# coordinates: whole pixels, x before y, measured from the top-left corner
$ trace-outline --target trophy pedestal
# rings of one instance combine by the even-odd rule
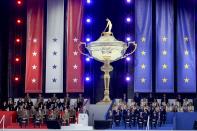
[[[103,67],[102,65],[101,69],[104,73],[104,98],[99,102],[96,104],[107,104],[111,103],[111,100],[109,96],[109,88],[110,80],[110,76],[109,71],[110,73],[113,69],[113,67],[111,66],[109,61],[105,61]]]

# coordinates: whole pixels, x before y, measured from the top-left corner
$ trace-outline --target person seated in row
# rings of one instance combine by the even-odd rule
[[[83,94],[79,94],[79,96],[77,100],[77,108],[81,108],[82,107],[84,103],[84,99],[82,95]]]
[[[44,100],[44,99],[41,94],[39,94],[36,100],[35,107],[37,108],[41,106],[42,104],[43,106]]]
[[[52,108],[49,112],[48,116],[48,120],[56,120],[58,116],[57,117],[57,112],[55,112]]]
[[[163,95],[161,99],[161,103],[162,105],[166,105],[168,102],[168,97],[167,99],[166,94],[163,94]]]
[[[24,99],[24,103],[30,102],[28,101],[32,99],[31,98],[29,94],[30,93],[27,93]]]
[[[20,125],[23,126],[20,124],[25,123],[23,124],[28,124],[29,122],[29,111],[28,110],[21,107],[20,107],[17,113],[17,119]]]
[[[42,109],[37,109],[39,110],[35,113],[34,122],[39,123],[43,123],[44,121],[44,119],[45,117],[43,112]]]
[[[180,104],[181,107],[183,104],[183,100],[180,94],[178,94],[176,101],[178,101]]]
[[[133,99],[134,99],[134,102],[137,103],[138,106],[140,106],[141,96],[140,98],[139,93],[136,93]]]
[[[55,103],[57,99],[56,94],[53,94],[52,98],[51,96],[51,100],[54,104]]]
[[[69,112],[70,114],[70,123],[75,123],[76,121],[76,109],[75,111],[74,107],[71,107]]]
[[[150,105],[154,102],[154,98],[152,94],[153,93],[150,93],[148,99],[148,105]]]
[[[67,93],[65,98],[64,96],[64,102],[63,102],[67,109],[69,109],[70,105],[70,98],[68,93]]]
[[[70,121],[70,114],[67,108],[63,109],[65,110],[60,114],[61,123],[64,124],[69,125]]]

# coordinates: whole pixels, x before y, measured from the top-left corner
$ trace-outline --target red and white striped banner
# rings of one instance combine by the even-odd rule
[[[25,86],[25,93],[41,93],[42,91],[42,69],[43,65],[42,61],[43,55],[43,34],[44,10],[44,0],[27,0],[27,36],[26,55],[26,67]]]
[[[83,68],[83,63],[81,57],[81,56],[78,51],[77,47],[81,39],[82,33],[82,29],[83,5],[83,1],[81,0],[68,0],[67,7],[67,62],[66,75],[67,73],[66,80],[66,91],[69,92],[82,92],[84,91],[84,87]]]

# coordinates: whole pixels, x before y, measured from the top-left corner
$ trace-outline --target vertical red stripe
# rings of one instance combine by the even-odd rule
[[[42,91],[42,70],[43,62],[42,64],[43,50],[43,33],[44,9],[44,0],[27,0],[27,36],[26,55],[26,69],[25,88],[25,92],[28,93],[41,93]]]
[[[83,63],[80,55],[77,49],[77,45],[78,45],[81,39],[82,33],[82,26],[83,8],[83,4],[82,0],[68,0],[67,15],[67,57],[67,75],[66,86],[67,84],[66,91],[69,92],[83,92],[84,90],[83,72],[84,68],[83,67]],[[77,51],[78,53],[77,55],[73,53],[73,52]],[[74,40],[75,38],[75,42]]]

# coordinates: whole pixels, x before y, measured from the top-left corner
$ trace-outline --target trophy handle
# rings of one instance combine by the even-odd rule
[[[90,58],[94,58],[88,54],[84,53],[81,49],[81,46],[84,45],[85,45],[85,49],[86,47],[86,43],[84,42],[80,42],[78,45],[78,49],[79,53]]]
[[[129,53],[125,54],[122,58],[122,59],[127,57],[128,56],[132,54],[136,51],[137,47],[137,43],[136,45],[135,41],[131,41],[133,42],[128,42],[128,46],[126,47],[129,47],[131,43],[132,44],[134,45],[134,49]]]

